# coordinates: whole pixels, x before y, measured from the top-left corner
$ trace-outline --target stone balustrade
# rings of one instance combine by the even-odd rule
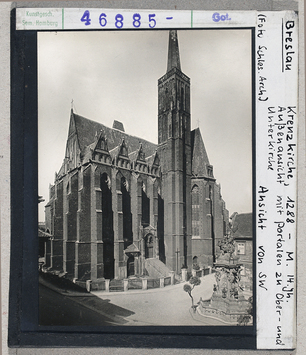
[[[158,279],[142,278],[132,278],[120,280],[116,280],[116,285],[121,285],[123,293],[131,290],[146,290],[156,288],[163,288],[168,286],[173,285],[180,281],[176,280],[174,271],[171,271],[169,277],[162,277]],[[93,291],[99,291],[112,292],[111,285],[112,280],[106,279],[95,280],[97,281],[87,280],[86,282],[82,282],[74,281],[79,285],[87,289],[88,292]],[[181,269],[181,282],[187,282],[190,276],[204,277],[205,276],[212,273],[212,267],[207,267],[197,270],[192,270],[191,275],[188,273],[187,269]]]

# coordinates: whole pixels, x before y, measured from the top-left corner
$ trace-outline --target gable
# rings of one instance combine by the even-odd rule
[[[137,160],[145,162],[145,154],[142,147],[142,146],[141,142],[140,144],[137,156]]]
[[[76,131],[75,118],[72,110],[71,109],[70,120],[69,125],[68,136],[69,138],[72,134],[76,133]]]
[[[108,148],[107,139],[105,138],[104,131],[101,131],[98,137],[97,142],[95,148],[95,150],[102,150],[104,152],[108,152]]]
[[[151,165],[155,166],[159,166],[160,165],[160,161],[159,157],[157,153],[157,152],[156,150],[154,157],[153,164]]]
[[[123,156],[128,158],[128,151],[127,147],[125,143],[125,140],[123,139],[119,150],[119,154],[117,155]]]
[[[191,148],[192,170],[192,176],[205,177],[214,178],[213,173],[213,169],[212,165],[210,165],[208,157],[204,143],[199,128],[197,128],[191,131]]]

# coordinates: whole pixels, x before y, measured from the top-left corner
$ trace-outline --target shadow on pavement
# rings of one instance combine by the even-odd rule
[[[123,325],[129,322],[124,318],[134,314],[134,312],[113,304],[107,299],[102,299],[90,293],[83,289],[75,287],[76,285],[68,280],[60,280],[54,275],[45,277],[40,275],[39,279],[40,283],[39,288],[39,325],[46,326],[100,326]]]

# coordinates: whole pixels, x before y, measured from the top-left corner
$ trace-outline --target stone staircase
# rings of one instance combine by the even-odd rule
[[[170,272],[171,270],[162,262],[158,259],[154,258],[147,258],[149,259],[145,259],[145,268],[147,271],[150,278],[155,278],[155,279],[163,277],[168,277],[170,276]]]
[[[119,280],[113,279],[110,281],[109,287],[109,291],[112,292],[122,292],[124,291],[123,280]]]

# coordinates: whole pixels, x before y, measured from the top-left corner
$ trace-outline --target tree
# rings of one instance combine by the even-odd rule
[[[195,313],[197,305],[195,307],[194,304],[194,300],[192,294],[192,290],[193,290],[195,286],[197,286],[201,284],[201,282],[200,278],[196,276],[193,276],[189,279],[189,283],[191,284],[185,284],[183,287],[184,291],[188,293],[190,297],[192,302],[192,306],[191,307]]]

